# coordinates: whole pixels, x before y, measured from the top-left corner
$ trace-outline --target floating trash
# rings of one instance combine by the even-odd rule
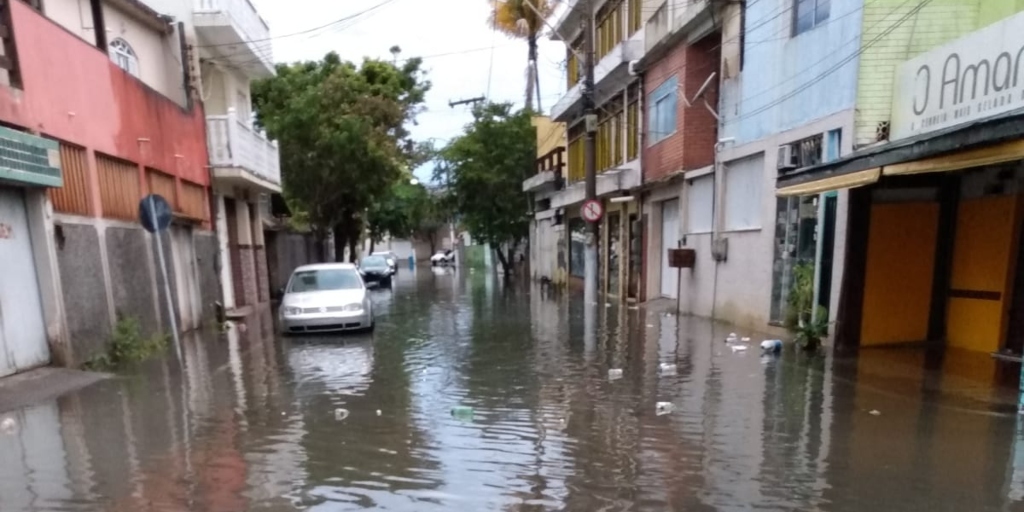
[[[383,415],[382,414],[382,411],[379,409],[376,410],[376,415],[379,416]]]
[[[656,402],[656,415],[660,416],[663,415],[669,414],[674,411],[674,404],[670,402]]]
[[[623,370],[616,368],[614,369],[608,369],[608,380],[615,380],[623,377]]]
[[[0,432],[7,434],[12,434],[16,432],[17,428],[17,423],[15,419],[10,417],[7,417],[0,421]]]
[[[470,420],[474,417],[474,411],[472,407],[468,406],[454,406],[451,410],[451,415],[454,417],[459,419]]]
[[[728,343],[734,343],[738,341],[739,339],[736,333],[731,333],[726,337],[725,342]]]
[[[742,345],[738,344],[736,345],[732,345],[730,346],[731,350],[735,353],[740,352],[744,352],[750,348],[746,345]]]
[[[773,340],[766,340],[762,341],[760,345],[763,352],[773,353],[777,353],[781,351],[782,347],[782,341],[775,339]]]
[[[868,413],[875,416],[877,416],[881,415],[881,412],[877,410],[872,410]]]
[[[659,366],[659,373],[664,376],[676,375],[677,371],[677,365],[670,363],[661,363]]]
[[[744,343],[748,343],[752,340],[751,339],[750,337],[742,337],[741,336],[740,341]]]
[[[334,411],[335,421],[341,421],[345,419],[349,416],[349,410],[341,408],[336,408]]]

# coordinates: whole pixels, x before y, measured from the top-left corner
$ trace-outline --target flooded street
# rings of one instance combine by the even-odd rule
[[[748,352],[733,352],[722,342],[730,327],[641,309],[602,307],[596,336],[586,336],[582,306],[564,297],[548,297],[539,288],[509,290],[483,274],[455,275],[425,270],[400,273],[393,289],[372,292],[379,321],[374,335],[283,339],[275,335],[269,313],[223,333],[185,340],[185,374],[174,357],[150,363],[133,375],[107,380],[52,400],[0,415],[11,420],[0,434],[0,511],[98,510],[125,511],[557,510],[588,511],[662,510],[999,511],[1024,508],[1024,440],[1015,411],[1016,391],[981,379],[990,361],[952,358],[937,362],[912,349],[864,352],[857,358],[838,360],[786,351],[780,356],[761,356],[756,344]],[[661,363],[677,364],[675,375],[658,371]],[[660,415],[656,403],[670,402],[674,411]],[[609,381],[608,369],[622,368],[623,377]]]

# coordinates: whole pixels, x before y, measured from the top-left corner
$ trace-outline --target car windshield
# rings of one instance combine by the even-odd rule
[[[387,266],[387,262],[384,257],[380,256],[370,256],[363,259],[360,265],[361,268],[369,269],[372,268],[382,268]]]
[[[297,271],[292,277],[288,292],[295,293],[335,290],[343,290],[358,289],[362,287],[362,281],[355,269],[318,269],[312,270]]]

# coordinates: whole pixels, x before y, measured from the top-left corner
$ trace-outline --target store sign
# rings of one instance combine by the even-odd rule
[[[897,70],[889,140],[896,140],[990,117],[1024,107],[1024,13],[1020,13],[903,63]]]

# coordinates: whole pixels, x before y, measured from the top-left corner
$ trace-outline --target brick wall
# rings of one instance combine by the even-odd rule
[[[238,251],[240,263],[240,268],[235,277],[236,281],[236,292],[238,289],[237,283],[241,283],[241,294],[236,299],[236,305],[254,305],[258,303],[258,280],[254,256],[254,248],[251,246],[239,246]]]
[[[714,145],[717,139],[717,119],[699,102],[688,108],[682,98],[692,98],[710,75],[718,69],[720,63],[719,34],[713,34],[691,45],[681,43],[648,69],[644,77],[645,98],[672,76],[677,76],[680,89],[678,93],[676,125],[675,133],[653,145],[649,145],[649,139],[646,125],[644,137],[644,181],[654,180],[676,171],[694,169],[714,164]],[[714,109],[718,107],[718,87],[715,79],[703,95]],[[649,108],[651,102],[647,102],[644,108]]]
[[[268,301],[270,297],[269,292],[269,280],[267,258],[266,247],[258,246],[255,250],[255,259],[257,284],[257,295],[261,303]]]

